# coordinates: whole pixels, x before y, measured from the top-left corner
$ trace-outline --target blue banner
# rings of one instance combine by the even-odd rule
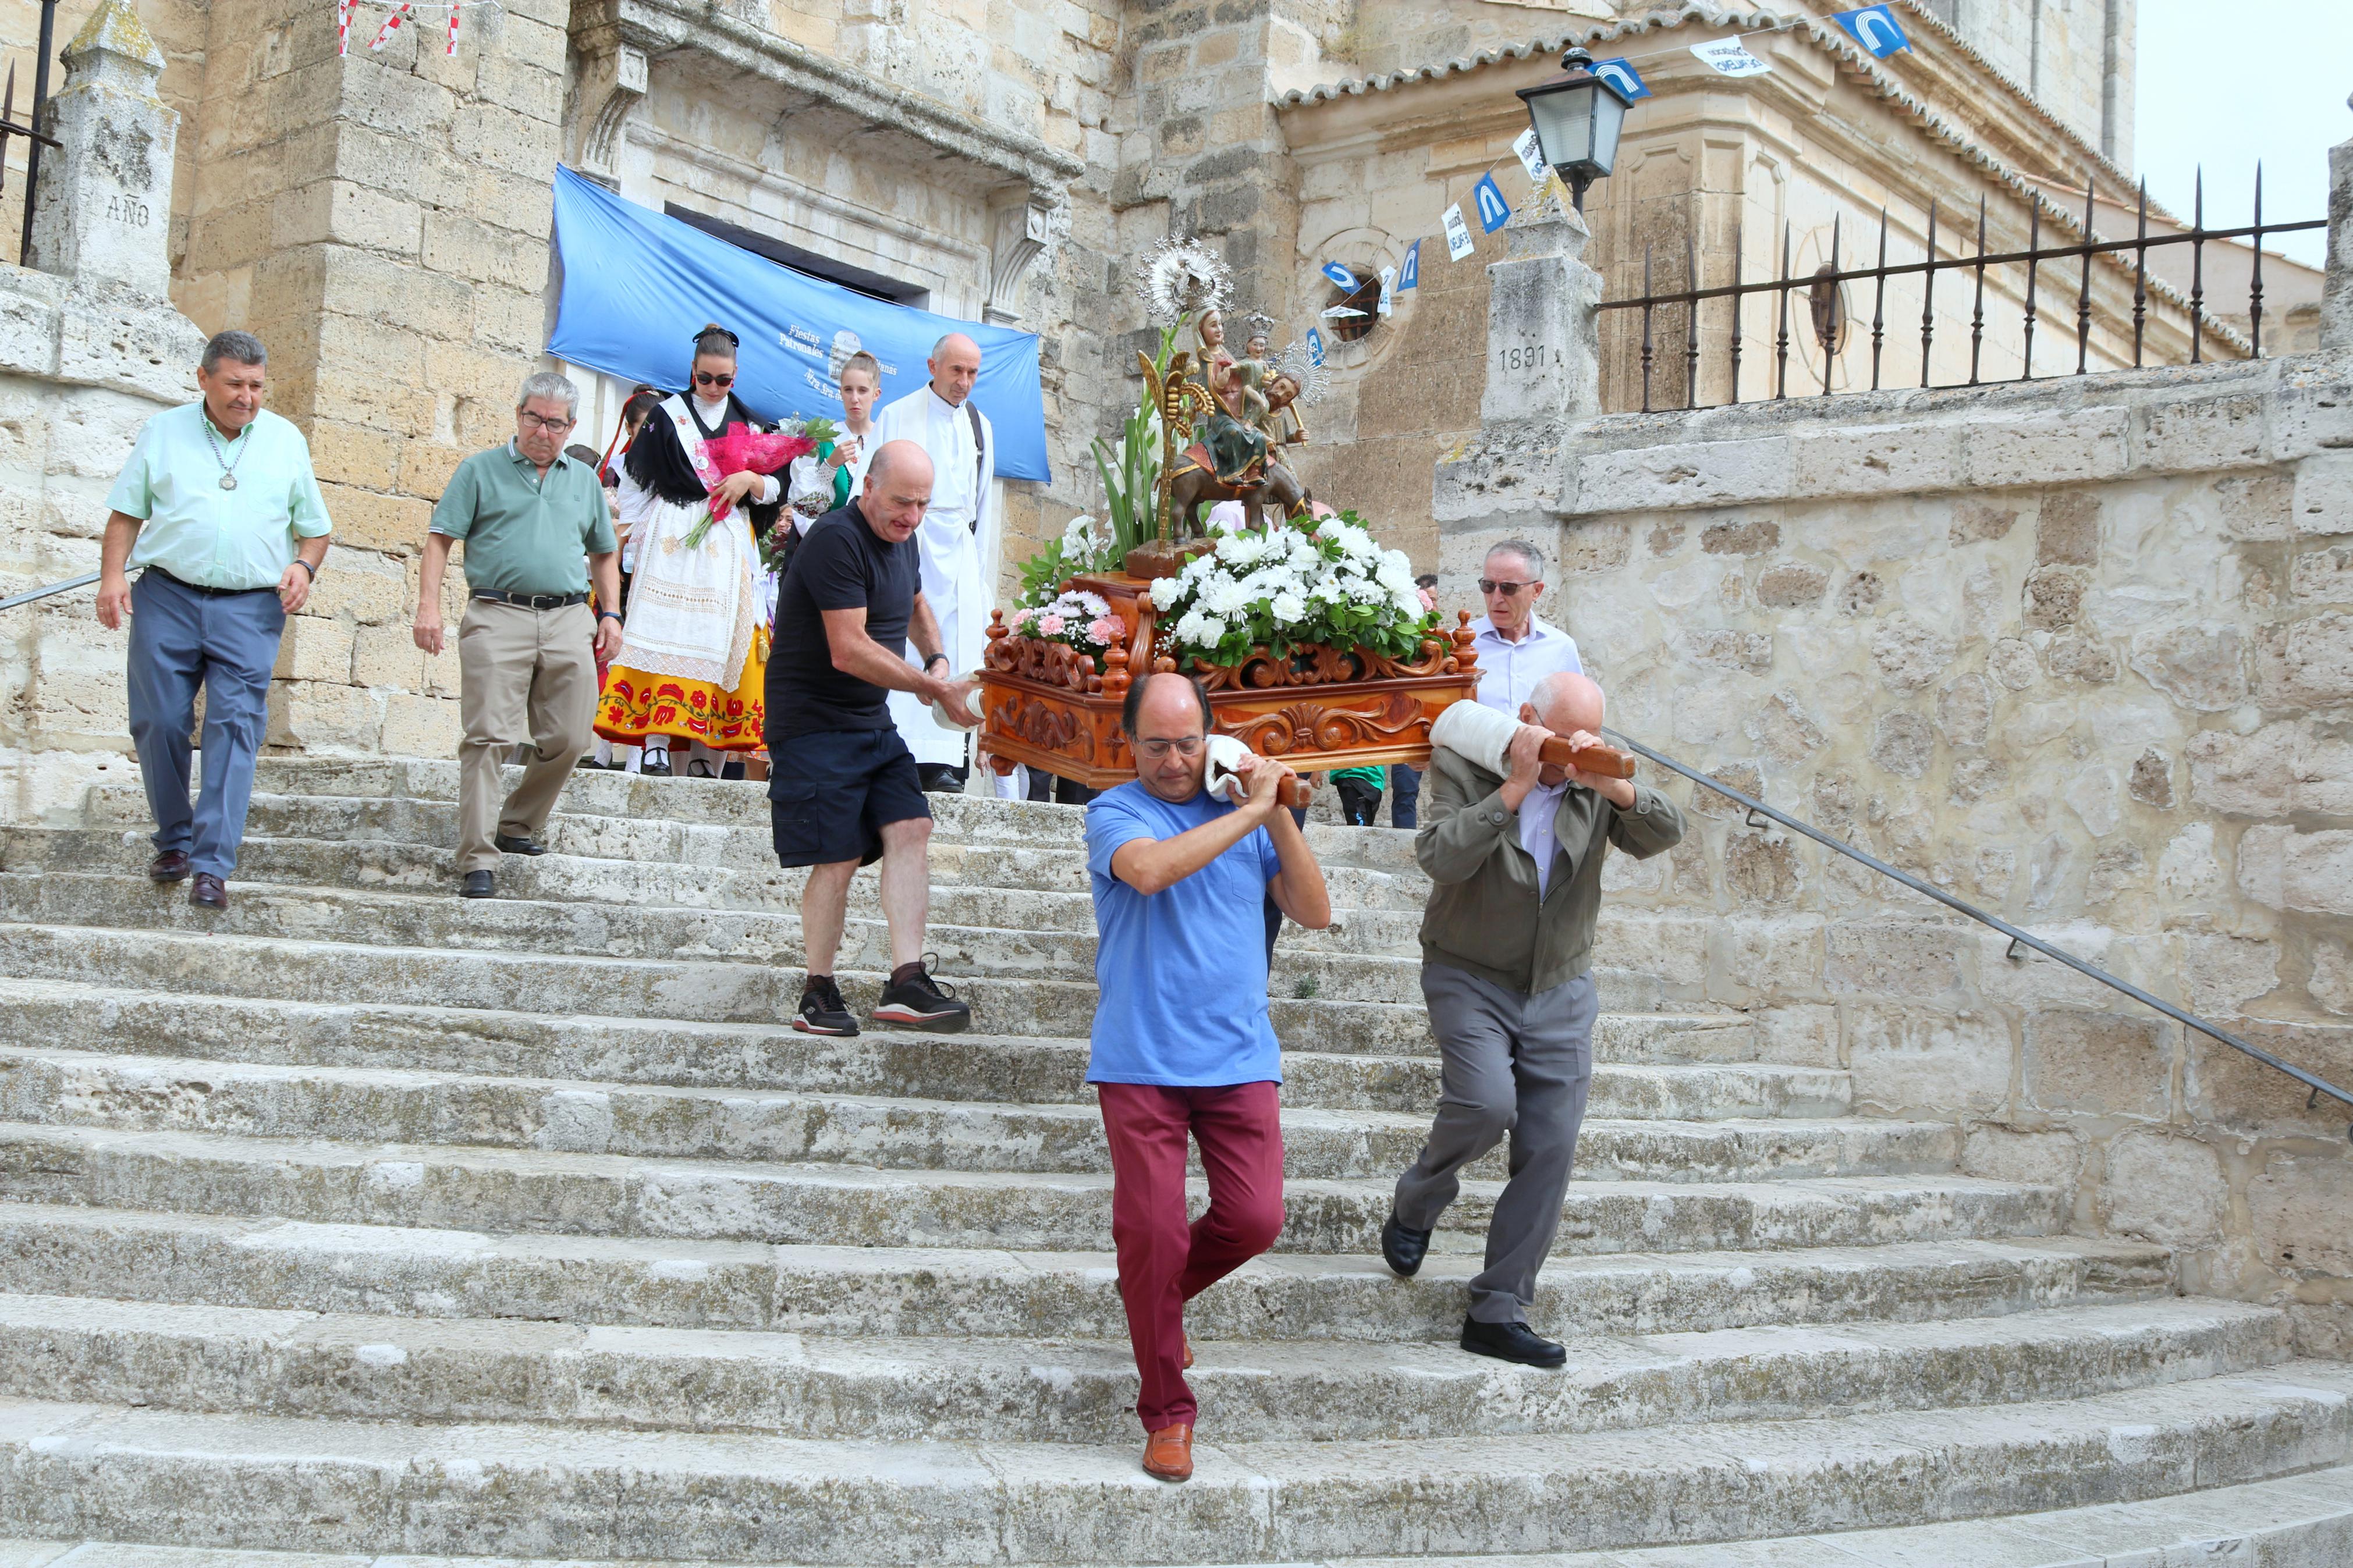
[[[1886,58],[1895,52],[1910,50],[1908,40],[1887,4],[1879,4],[1835,14],[1833,18],[1862,47],[1876,58]]]
[[[843,416],[835,378],[840,362],[862,347],[883,367],[879,408],[926,383],[925,360],[939,336],[959,331],[982,350],[982,366],[972,399],[992,423],[1000,477],[1050,481],[1044,429],[1037,335],[965,321],[873,299],[760,258],[672,217],[630,203],[566,168],[558,168],[554,192],[555,236],[562,278],[557,324],[545,352],[567,362],[675,392],[690,374],[692,335],[709,321],[740,334],[737,395],[763,418]]]
[[[1310,353],[1311,363],[1320,369],[1325,363],[1324,342],[1319,329],[1310,327],[1306,332],[1305,339]]]
[[[1358,280],[1351,269],[1345,265],[1335,262],[1327,262],[1321,268],[1322,275],[1335,286],[1344,290],[1353,292],[1358,286]]]
[[[1622,57],[1596,62],[1590,68],[1592,74],[1602,79],[1620,90],[1629,103],[1641,98],[1651,96],[1651,92],[1630,61]]]
[[[1475,205],[1483,232],[1492,233],[1504,226],[1511,218],[1512,209],[1491,174],[1483,174],[1474,187]]]
[[[1416,238],[1408,248],[1395,288],[1400,292],[1417,288],[1419,279],[1419,257],[1421,241]]]

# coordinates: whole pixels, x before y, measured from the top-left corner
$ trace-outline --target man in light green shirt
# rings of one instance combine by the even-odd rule
[[[599,682],[596,664],[618,650],[621,628],[617,539],[603,489],[590,468],[564,455],[563,445],[576,423],[577,389],[562,374],[543,372],[525,378],[518,394],[515,438],[462,461],[435,510],[422,562],[415,642],[427,655],[444,650],[440,593],[452,546],[463,540],[470,603],[459,629],[461,746],[457,866],[462,898],[493,897],[494,869],[503,854],[542,855],[540,836],[566,780],[590,741]],[[501,801],[501,764],[517,745],[528,746],[522,779]],[[592,614],[586,603],[593,575],[598,608]]]
[[[232,330],[209,340],[197,372],[202,401],[158,414],[146,423],[110,496],[96,616],[110,632],[132,621],[127,669],[131,727],[157,831],[150,877],[160,883],[191,879],[190,903],[222,910],[244,829],[255,761],[266,725],[268,692],[286,616],[302,607],[328,549],[330,524],[304,439],[290,423],[263,409],[267,351],[257,337]],[[190,801],[190,734],[199,683],[206,696],[202,796]]]

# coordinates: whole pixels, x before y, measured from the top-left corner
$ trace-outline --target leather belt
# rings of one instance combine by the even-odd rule
[[[276,591],[274,585],[252,588],[229,588],[210,586],[190,583],[158,566],[149,565],[142,570],[156,574],[188,592],[209,597],[226,597]]]
[[[470,594],[472,599],[528,608],[536,611],[551,610],[586,603],[589,596],[587,593],[530,595],[491,590],[474,590]]]

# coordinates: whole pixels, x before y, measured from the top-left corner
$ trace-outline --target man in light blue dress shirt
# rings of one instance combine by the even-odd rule
[[[191,879],[190,903],[222,910],[244,830],[256,757],[266,728],[268,692],[287,616],[302,607],[328,549],[330,523],[303,437],[290,423],[262,409],[267,367],[264,344],[248,333],[231,331],[210,339],[198,369],[201,402],[161,412],[146,423],[110,497],[96,616],[109,631],[132,622],[127,672],[131,727],[156,830],[149,876],[158,883]],[[206,692],[202,795],[190,800],[191,731],[198,684]]]
[[[1544,557],[1536,545],[1515,539],[1493,545],[1485,558],[1478,585],[1489,615],[1472,624],[1480,679],[1477,702],[1515,718],[1539,682],[1552,673],[1584,673],[1575,639],[1535,616],[1535,605],[1544,591]]]

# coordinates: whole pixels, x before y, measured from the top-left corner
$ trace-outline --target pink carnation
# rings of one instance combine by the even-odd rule
[[[1119,617],[1106,614],[1096,618],[1087,626],[1086,634],[1091,641],[1108,647],[1115,645],[1124,639],[1125,633],[1124,624]]]
[[[1039,635],[1049,637],[1059,636],[1064,630],[1066,623],[1061,616],[1050,613],[1040,616],[1036,626]]]

